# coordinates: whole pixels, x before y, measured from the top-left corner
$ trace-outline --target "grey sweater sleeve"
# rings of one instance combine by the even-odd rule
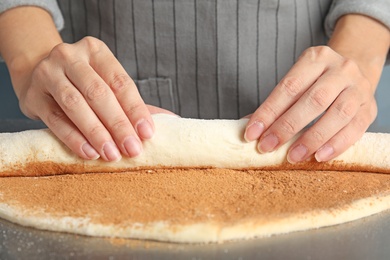
[[[57,29],[60,30],[64,27],[64,20],[62,16],[61,12],[58,6],[57,1],[53,0],[1,0],[0,3],[0,13],[1,13],[9,9],[19,6],[36,6],[40,7],[44,9],[50,13],[52,17]]]
[[[334,0],[331,6],[327,16],[325,20],[325,31],[329,37],[331,36],[335,27],[337,20],[343,15],[352,13],[361,14],[371,17],[379,21],[390,29],[390,0],[377,0],[373,1],[361,0]],[[388,66],[390,63],[390,52],[389,52],[386,63]]]

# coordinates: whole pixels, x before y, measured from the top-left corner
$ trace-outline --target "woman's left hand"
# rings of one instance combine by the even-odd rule
[[[374,95],[390,46],[390,31],[388,27],[376,20],[364,15],[356,14],[348,14],[339,18],[327,47],[325,46],[312,47],[306,50],[291,69],[261,106],[254,113],[250,118],[244,136],[247,141],[259,140],[258,149],[261,153],[270,152],[276,149],[288,141],[312,121],[318,118],[312,126],[304,131],[291,146],[288,151],[287,160],[292,163],[303,161],[314,155],[317,161],[328,161],[342,153],[360,138],[375,118],[377,114],[377,107]]]
[[[311,122],[320,116],[318,120],[297,139],[290,147],[287,158],[289,162],[294,163],[306,160],[314,154],[317,161],[327,161],[339,155],[360,138],[375,118],[377,113],[377,107],[374,95],[375,89],[361,71],[359,67],[353,60],[343,57],[327,46],[320,46],[307,49],[266,100],[254,113],[251,117],[246,130],[245,139],[251,141],[259,139],[258,150],[262,153],[273,151],[288,141]]]

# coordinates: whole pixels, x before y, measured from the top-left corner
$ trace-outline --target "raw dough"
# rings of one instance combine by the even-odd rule
[[[66,147],[48,130],[34,130],[17,133],[6,133],[0,134],[0,176],[25,176],[48,175],[72,173],[111,172],[125,171],[137,168],[176,167],[211,167],[240,169],[244,168],[269,169],[340,170],[349,170],[390,173],[390,134],[366,133],[358,142],[337,158],[327,163],[308,162],[295,164],[286,163],[286,153],[293,140],[283,146],[274,152],[260,155],[256,149],[256,142],[247,143],[242,139],[247,119],[235,120],[204,120],[180,118],[173,116],[160,114],[153,117],[156,128],[156,133],[152,140],[144,142],[144,152],[136,158],[124,158],[120,161],[115,163],[108,163],[101,160],[85,161],[76,156]]]
[[[152,140],[145,142],[143,154],[136,158],[122,160],[116,163],[106,163],[100,160],[84,161],[73,154],[47,130],[36,130],[12,134],[0,134],[0,177],[0,216],[13,222],[37,228],[96,236],[125,237],[180,242],[218,242],[234,239],[244,239],[309,229],[338,224],[364,217],[388,209],[390,205],[390,174],[377,174],[378,178],[366,183],[361,176],[370,172],[390,173],[390,135],[368,133],[345,153],[329,163],[308,162],[291,165],[285,161],[288,144],[273,153],[261,155],[256,151],[255,143],[247,143],[242,140],[246,120],[204,120],[186,119],[157,114],[154,118],[156,126],[156,135]],[[102,205],[113,197],[106,194],[104,190],[127,195],[124,199],[130,213],[123,217],[102,220],[103,210],[90,209],[88,205]],[[327,206],[319,206],[314,199],[312,208],[287,210],[292,201],[282,204],[283,199],[294,199],[298,201],[319,196],[334,198]],[[344,180],[349,189],[331,190],[338,179],[337,172],[310,172],[314,170],[366,171],[350,175],[361,178],[357,183],[354,179]],[[150,210],[161,208],[172,214],[165,218],[159,215],[154,219],[144,220],[135,218],[132,212],[133,207],[139,213],[148,212],[147,217],[151,217]],[[271,182],[264,181],[263,177],[269,173],[296,175],[280,185],[278,176]],[[205,175],[200,179],[198,174],[205,171],[222,171],[218,179],[213,179],[208,187],[202,186],[202,181],[213,175]],[[334,175],[333,182],[327,182],[327,191],[316,183],[323,178],[317,174]],[[108,210],[120,214],[126,207],[112,200]],[[116,179],[121,177],[128,178],[126,186],[110,186],[110,178]],[[254,201],[252,192],[258,190],[264,192],[265,184],[270,187],[265,192],[271,192],[269,196],[263,196]],[[151,204],[149,195],[156,191],[166,200]],[[344,193],[357,195],[341,201],[331,196]],[[255,211],[265,201],[280,210],[272,213],[273,207]],[[54,183],[68,179],[68,186],[59,185],[59,189],[50,190]],[[288,192],[302,194],[306,187],[311,187],[309,196],[291,196]],[[199,190],[212,204],[199,204]],[[182,199],[179,195],[184,193],[193,194],[189,201]],[[147,193],[127,193],[134,190],[143,191],[140,187],[150,188]],[[161,178],[166,174],[178,177],[161,182]],[[279,192],[279,200],[272,201],[273,192]],[[357,193],[359,183],[362,189],[366,188],[369,192]],[[246,206],[248,214],[237,214]],[[168,193],[169,189],[182,191],[176,194]],[[218,204],[221,195],[225,196],[225,202]],[[350,176],[348,172],[339,172],[340,176]],[[243,203],[232,211],[227,211],[227,207],[234,207]],[[231,195],[238,199],[226,202]],[[299,179],[303,176],[318,176],[313,178]],[[72,194],[72,189],[85,194]],[[53,175],[70,174],[66,175],[42,177],[42,175]],[[198,205],[192,209],[191,201]],[[147,176],[155,171],[157,176]],[[95,201],[87,203],[91,196]],[[68,193],[61,192],[66,186]],[[71,210],[65,205],[74,205]],[[199,168],[195,172],[188,168]],[[240,172],[246,174],[238,178]],[[99,184],[101,178],[107,179]],[[297,190],[296,185],[304,188]],[[268,170],[262,172],[257,169]]]
[[[222,242],[227,240],[246,239],[317,228],[346,222],[374,214],[390,207],[390,175],[357,172],[301,171],[270,171],[215,169],[160,169],[136,171],[123,173],[105,173],[66,175],[42,177],[16,177],[0,178],[0,216],[13,222],[42,229],[96,236],[147,239],[188,243]]]

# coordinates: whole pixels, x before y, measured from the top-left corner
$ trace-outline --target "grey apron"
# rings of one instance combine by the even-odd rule
[[[140,92],[146,103],[156,105],[170,110],[184,117],[205,118],[238,118],[253,112],[260,105],[305,49],[311,46],[325,44],[326,38],[323,26],[324,19],[330,7],[331,0],[129,0],[58,0],[65,20],[65,27],[61,33],[66,42],[75,42],[88,35],[102,39],[109,47],[130,75],[136,82]]]

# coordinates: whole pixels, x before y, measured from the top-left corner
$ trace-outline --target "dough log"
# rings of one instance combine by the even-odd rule
[[[153,116],[156,128],[156,133],[153,139],[144,142],[144,152],[136,158],[124,158],[118,162],[109,163],[102,160],[86,161],[74,154],[48,130],[32,130],[16,133],[0,133],[0,176],[35,176],[80,173],[107,172],[118,172],[137,169],[166,167],[171,168],[207,168],[212,167],[238,169],[250,169],[250,168],[275,170],[279,169],[288,170],[296,169],[311,170],[328,170],[361,171],[384,173],[390,173],[390,134],[372,133],[365,133],[361,139],[340,156],[329,162],[323,163],[318,163],[313,160],[304,163],[290,164],[286,162],[286,153],[292,141],[283,146],[275,152],[260,155],[256,150],[256,142],[247,143],[242,139],[247,120],[210,120],[188,119],[159,114]]]

